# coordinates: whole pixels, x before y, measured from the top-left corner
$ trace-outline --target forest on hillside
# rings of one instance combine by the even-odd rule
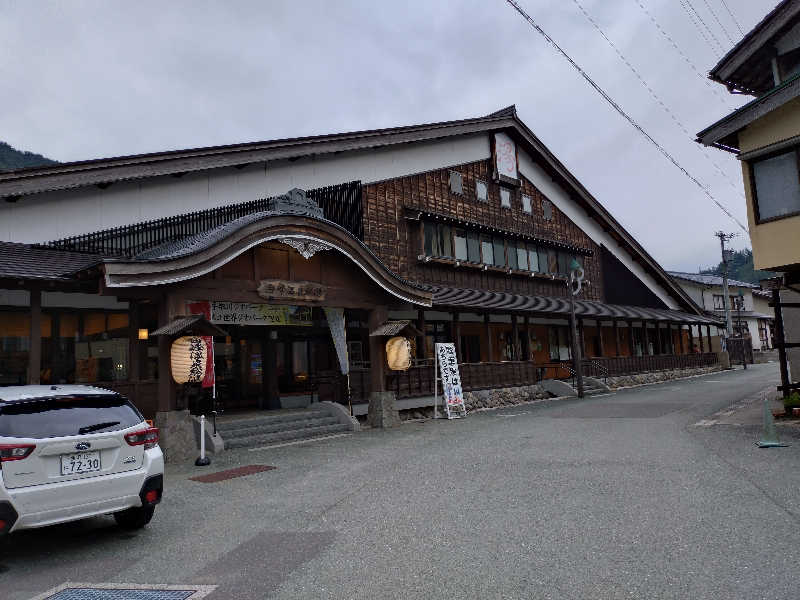
[[[775,273],[767,271],[754,269],[754,264],[752,250],[748,248],[740,251],[734,251],[733,256],[729,264],[729,270],[728,277],[732,279],[755,284],[759,284],[760,280],[775,276]],[[720,261],[716,266],[700,270],[700,274],[723,275],[723,263]]]
[[[2,171],[40,166],[46,165],[57,164],[57,161],[52,160],[36,153],[19,151],[7,143],[0,141],[0,171]]]

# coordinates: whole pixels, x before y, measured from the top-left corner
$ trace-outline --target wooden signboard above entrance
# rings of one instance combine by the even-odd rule
[[[257,290],[258,295],[266,299],[272,300],[276,299],[285,300],[316,301],[321,301],[325,300],[326,294],[326,287],[318,283],[306,281],[290,281],[270,279],[261,281]]]

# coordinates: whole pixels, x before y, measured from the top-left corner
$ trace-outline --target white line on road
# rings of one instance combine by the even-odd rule
[[[320,441],[332,439],[352,435],[349,433],[341,433],[343,434],[338,434],[313,438],[288,442],[257,447],[248,449],[250,451],[264,450],[288,446],[297,445]]]
[[[500,414],[496,414],[492,416],[501,417],[513,417],[525,415],[530,413],[524,412],[522,413],[518,413]]]

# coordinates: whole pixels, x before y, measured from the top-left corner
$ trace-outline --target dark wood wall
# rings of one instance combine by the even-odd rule
[[[365,243],[395,272],[409,281],[455,287],[483,289],[533,295],[562,296],[566,294],[564,281],[512,275],[420,261],[417,256],[422,253],[421,222],[406,218],[407,209],[430,212],[520,234],[530,235],[591,250],[593,254],[584,258],[586,278],[592,281],[583,297],[595,300],[603,300],[603,282],[600,259],[600,248],[573,222],[553,205],[551,220],[544,219],[542,203],[546,198],[532,183],[523,177],[520,188],[513,189],[511,209],[500,207],[500,185],[491,179],[492,162],[488,159],[462,165],[389,180],[364,186]],[[463,178],[463,194],[450,192],[449,178],[450,171],[459,171]],[[488,202],[478,201],[474,185],[479,178],[488,184]],[[532,200],[532,214],[522,211],[521,194],[529,195]]]

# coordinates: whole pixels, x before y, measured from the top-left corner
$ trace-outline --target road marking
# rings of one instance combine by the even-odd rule
[[[217,585],[197,585],[193,584],[181,585],[167,584],[161,585],[126,583],[79,583],[69,581],[29,600],[41,600],[67,598],[77,599],[90,597],[98,600],[120,598],[116,592],[123,591],[134,592],[127,597],[135,598],[135,591],[143,591],[142,598],[156,598],[158,592],[162,592],[165,600],[172,598],[180,598],[184,600],[198,600],[207,596],[216,589]],[[145,595],[149,590],[150,594]]]
[[[303,444],[320,441],[342,437],[352,435],[349,433],[344,433],[340,434],[337,434],[289,442],[269,445],[247,449],[250,451],[264,450],[288,446],[298,445]]]
[[[496,414],[492,416],[501,417],[513,417],[525,415],[530,413],[524,412],[522,413],[516,413],[500,414]]]

